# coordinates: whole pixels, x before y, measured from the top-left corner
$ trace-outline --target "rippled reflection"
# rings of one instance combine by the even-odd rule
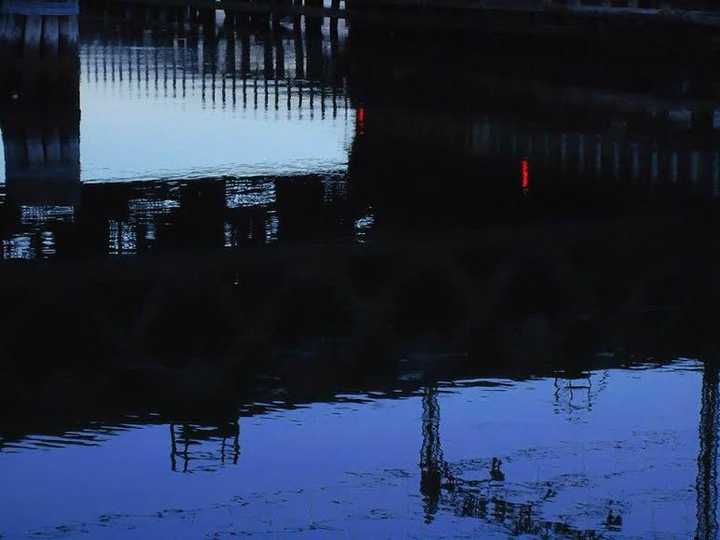
[[[272,386],[264,400],[245,403],[239,421],[170,421],[160,416],[126,416],[122,419],[75,424],[63,431],[20,435],[2,432],[0,469],[15,491],[0,489],[0,499],[10,518],[0,530],[12,537],[20,531],[64,536],[107,529],[121,539],[134,531],[191,538],[199,529],[224,535],[318,530],[333,534],[407,533],[433,537],[452,525],[454,531],[488,537],[519,535],[583,538],[659,534],[713,539],[716,529],[716,492],[717,412],[712,401],[717,394],[717,368],[684,359],[666,366],[642,365],[587,372],[572,397],[557,389],[569,390],[563,375],[526,380],[493,379],[419,380],[411,387],[398,385],[357,394],[338,392],[329,402],[293,403],[282,398],[281,386]],[[593,384],[593,404],[576,405],[571,412],[557,411],[557,401],[573,402]],[[45,495],[31,495],[32,486],[15,478],[44,476]],[[59,512],[52,510],[55,490],[62,490],[75,502]],[[21,507],[34,496],[33,523],[28,522]],[[87,478],[79,489],[65,483],[67,477]],[[693,436],[700,422],[700,445]],[[263,517],[270,510],[276,517],[270,522]],[[186,531],[188,517],[196,527]],[[107,482],[114,490],[101,489]]]
[[[720,193],[720,80],[712,70],[718,51],[694,45],[667,58],[576,43],[577,50],[550,40],[526,41],[477,28],[401,25],[375,17],[355,18],[344,2],[251,3],[222,11],[180,3],[0,0],[0,129],[3,147],[0,198],[0,252],[3,274],[0,353],[0,537],[226,538],[243,535],[382,538],[463,536],[485,538],[717,537],[718,366],[714,363],[716,246],[702,218],[714,216]],[[16,265],[14,259],[59,259]]]
[[[235,247],[249,238],[259,241],[331,239],[364,243],[391,225],[430,225],[428,217],[472,226],[549,216],[609,216],[673,211],[713,202],[720,192],[719,109],[716,76],[701,68],[708,60],[698,57],[696,64],[671,59],[664,65],[646,64],[640,72],[629,62],[558,55],[551,47],[541,46],[527,59],[501,43],[438,31],[433,41],[402,27],[389,32],[366,21],[284,15],[145,6],[140,3],[86,4],[77,17],[77,2],[66,2],[69,12],[59,15],[23,13],[25,4],[8,3],[2,16],[9,35],[1,49],[4,58],[0,127],[3,139],[5,187],[1,204],[3,258],[65,257],[84,253],[135,254],[163,245],[156,237],[162,227],[182,249]],[[263,201],[259,214],[236,221],[215,217],[235,213],[238,204],[248,209],[251,193],[237,194],[234,186],[265,183],[287,187],[310,205],[295,219],[284,219],[282,209],[271,208],[274,188],[252,188]],[[214,203],[187,213],[182,222],[160,216],[182,212],[183,204],[166,193],[193,181],[208,186],[182,189],[213,192]],[[331,208],[331,218],[314,219],[315,197]],[[89,217],[106,232],[89,237],[83,224]],[[37,36],[38,43],[11,41],[24,32]],[[323,185],[321,196],[305,178],[317,177]],[[326,179],[330,177],[343,196],[336,196]],[[230,187],[223,196],[215,187],[223,183]]]

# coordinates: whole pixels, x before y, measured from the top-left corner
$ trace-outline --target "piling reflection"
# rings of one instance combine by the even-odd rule
[[[5,155],[5,198],[2,204],[4,257],[70,256],[79,252],[132,254],[155,248],[153,216],[183,205],[168,198],[162,178],[219,185],[267,184],[268,180],[236,174],[235,170],[256,167],[253,155],[276,139],[283,148],[303,148],[318,141],[286,140],[287,128],[311,120],[330,146],[337,121],[348,131],[347,161],[319,167],[309,163],[300,173],[321,178],[323,196],[313,184],[287,172],[295,166],[282,157],[253,176],[274,175],[272,183],[283,187],[261,195],[266,200],[292,188],[294,196],[332,207],[330,219],[313,220],[309,211],[287,222],[279,209],[259,208],[240,225],[230,218],[217,223],[213,240],[198,245],[218,249],[240,245],[245,237],[272,242],[281,237],[313,241],[320,237],[367,243],[372,233],[396,225],[446,223],[476,226],[489,223],[526,221],[547,216],[587,217],[682,211],[688,204],[708,206],[720,193],[720,155],[717,149],[720,109],[712,76],[673,60],[661,70],[649,64],[634,85],[622,66],[608,63],[592,73],[582,58],[566,57],[559,68],[552,48],[539,48],[532,63],[507,74],[504,63],[487,55],[495,47],[479,38],[477,45],[439,30],[433,43],[404,28],[394,34],[364,21],[351,26],[334,16],[312,19],[304,10],[272,13],[220,12],[192,7],[145,6],[141,3],[84,4],[78,28],[78,15],[42,15],[42,9],[60,9],[57,2],[36,4],[34,16],[11,12],[26,4],[6,2],[2,51],[11,62],[3,63],[4,103],[0,117]],[[154,103],[200,104],[229,118],[218,130],[230,129],[233,111],[261,111],[274,114],[261,123],[269,141],[237,151],[231,145],[214,159],[199,157],[176,173],[170,159],[151,167],[127,155],[135,138],[158,148],[154,154],[183,157],[187,153],[181,137],[143,140],[144,107]],[[86,103],[96,100],[134,115],[134,127],[118,132],[116,148],[89,149],[80,134],[80,86]],[[207,199],[205,208],[186,213],[182,225],[163,222],[174,244],[192,248],[190,228],[207,229],[218,216],[234,214],[232,188]],[[104,240],[85,238],[80,220],[89,216],[106,231]],[[145,216],[127,219],[108,211],[108,205],[120,209],[136,190],[144,194],[126,213]],[[110,180],[159,180],[152,187],[96,185]],[[40,27],[37,43],[18,40],[27,24]],[[102,132],[102,118],[85,116],[81,122],[93,133]],[[199,156],[213,148],[213,141],[192,139],[202,145]],[[183,114],[174,112],[158,121],[182,122]],[[482,58],[474,69],[465,69],[466,58]],[[57,234],[64,235],[73,249],[55,243]],[[243,157],[240,166],[228,167],[237,152]],[[78,4],[67,1],[63,8],[75,14]],[[234,135],[210,132],[221,140]],[[138,233],[136,222],[150,224]],[[330,184],[321,177],[335,173]]]
[[[247,107],[280,110],[306,107],[311,112],[338,114],[338,102],[344,100],[344,56],[346,28],[339,32],[336,19],[329,28],[298,16],[288,20],[225,11],[221,18],[212,10],[187,8],[173,10],[119,2],[105,7],[106,11],[87,10],[80,55],[83,61],[83,76],[87,82],[108,85],[143,95],[183,98],[191,91],[199,91],[203,101]]]
[[[4,148],[7,197],[20,207],[35,208],[73,206],[78,203],[80,187],[80,123],[77,1],[29,3],[28,2],[3,2],[1,13],[3,33],[0,37],[0,53],[2,57],[2,101],[9,100],[10,105],[0,105],[0,123]]]
[[[540,500],[535,501],[513,502],[504,498],[502,491],[495,489],[507,480],[502,468],[502,459],[494,457],[490,460],[487,479],[467,481],[453,474],[451,465],[446,462],[443,453],[440,432],[440,411],[436,386],[426,386],[423,391],[422,444],[420,464],[421,478],[420,490],[423,497],[424,514],[426,523],[431,523],[440,506],[463,517],[476,519],[504,526],[511,535],[531,535],[541,537],[556,535],[579,539],[592,539],[600,536],[599,530],[580,530],[563,521],[554,522],[542,517],[542,503],[553,496],[551,486]],[[622,522],[622,516],[614,514],[612,508],[608,510],[607,524],[617,530]]]
[[[0,126],[4,146],[5,184],[0,189],[0,259],[75,259],[55,264],[3,264],[0,378],[3,382],[0,466],[19,487],[14,497],[0,489],[0,507],[11,509],[11,534],[29,529],[17,507],[36,482],[27,470],[43,471],[42,482],[63,487],[55,460],[94,483],[97,461],[141,462],[135,476],[165,494],[192,485],[171,504],[196,509],[210,531],[218,528],[217,508],[236,510],[253,527],[232,532],[273,534],[321,530],[324,520],[269,530],[254,505],[271,499],[272,511],[287,517],[305,507],[312,488],[329,523],[350,523],[362,537],[378,537],[367,518],[381,516],[399,535],[460,530],[468,535],[591,538],[654,533],[647,507],[661,517],[657,531],[709,540],[717,535],[718,368],[711,362],[669,361],[686,354],[706,358],[714,348],[717,262],[712,217],[720,195],[720,106],[717,77],[701,67],[711,55],[647,65],[635,76],[625,63],[598,63],[591,50],[560,54],[549,41],[536,49],[482,32],[413,29],[350,15],[344,2],[240,3],[221,12],[191,3],[95,2],[55,2],[1,2]],[[128,516],[166,516],[167,501],[104,494],[103,504]],[[136,494],[129,480],[111,470],[102,480]],[[109,523],[78,503],[77,522]],[[172,525],[153,523],[147,537],[173,537]],[[681,403],[681,414],[665,408],[670,394]],[[379,508],[379,492],[387,493],[389,510]],[[65,530],[47,510],[49,527]]]
[[[718,413],[718,366],[713,363],[707,363],[703,375],[699,428],[700,444],[698,459],[698,471],[696,488],[697,494],[697,539],[708,539],[717,538],[718,532],[717,500],[718,496],[717,475],[718,433],[720,427]]]
[[[239,427],[238,420],[215,427],[184,423],[178,426],[173,423],[169,425],[170,435],[170,462],[172,472],[185,472],[214,471],[216,466],[222,466],[227,463],[237,465],[240,456]],[[220,448],[209,449],[210,444]]]
[[[611,437],[611,448],[602,449],[601,437],[593,443],[594,449],[584,457],[578,456],[560,440],[533,449],[533,439],[518,433],[520,448],[529,448],[517,454],[505,449],[496,454],[493,429],[482,429],[477,443],[457,447],[457,438],[470,428],[453,421],[452,413],[440,414],[444,405],[456,414],[462,411],[451,405],[455,396],[466,399],[489,398],[489,405],[506,392],[511,400],[525,401],[529,390],[536,385],[544,388],[535,405],[551,404],[555,386],[552,377],[530,381],[485,378],[472,381],[419,380],[406,387],[400,386],[401,380],[410,381],[404,374],[391,387],[369,386],[364,394],[350,394],[340,389],[331,399],[314,402],[294,403],[276,399],[280,387],[272,385],[241,406],[239,419],[218,421],[197,416],[192,420],[174,420],[157,416],[126,416],[124,421],[96,421],[68,426],[64,432],[35,431],[32,435],[14,435],[4,429],[0,434],[0,460],[35,450],[53,451],[67,446],[97,450],[133,433],[156,427],[161,428],[152,445],[169,446],[169,465],[164,451],[157,466],[175,473],[195,473],[217,486],[238,467],[245,483],[248,467],[258,467],[257,444],[270,444],[300,416],[317,408],[333,407],[337,414],[366,411],[404,401],[411,405],[419,425],[420,452],[408,457],[408,466],[420,466],[412,479],[420,497],[410,499],[419,506],[416,518],[427,526],[446,526],[448,518],[461,518],[492,537],[503,534],[582,539],[586,540],[619,534],[634,534],[648,525],[636,516],[637,506],[649,496],[641,484],[649,480],[625,469],[626,465],[615,465],[613,475],[621,477],[625,491],[592,496],[595,484],[605,475],[603,461],[611,458],[623,462],[629,458],[616,449]],[[697,538],[714,538],[717,522],[715,456],[717,449],[717,413],[713,400],[717,393],[717,369],[697,367],[702,383],[693,399],[701,399],[699,454],[697,458]],[[612,368],[611,379],[621,386],[634,378],[636,384],[655,384],[648,376],[663,366],[637,365],[634,372]],[[266,442],[244,438],[243,445],[251,449],[247,455],[241,450],[240,437],[241,424],[256,437],[265,432]],[[460,450],[464,459],[454,460],[442,449],[447,437],[456,440],[455,451]],[[310,443],[319,453],[342,442],[331,438]],[[245,506],[260,494],[237,496],[240,486],[229,492]],[[342,488],[327,485],[332,500],[342,499]],[[543,467],[537,478],[529,479],[524,467]],[[660,448],[664,465],[672,467],[674,462],[669,453]],[[589,469],[576,478],[575,469],[587,458]],[[308,443],[301,429],[293,435],[300,447]],[[568,507],[568,492],[586,498]],[[318,471],[316,481],[331,482],[331,478]],[[267,423],[267,431],[256,432],[251,426]],[[600,422],[585,409],[584,421]],[[680,521],[671,521],[671,530],[682,531]],[[607,372],[591,371],[588,377],[607,376]],[[693,452],[696,447],[685,440],[682,446]],[[144,453],[155,454],[155,448],[144,447]],[[301,491],[285,497],[304,497]],[[560,457],[560,470],[556,470],[555,458]],[[646,437],[645,432],[636,432],[636,437]],[[562,419],[569,427],[578,424]],[[216,519],[199,514],[198,519]],[[355,451],[371,452],[363,446]],[[392,469],[381,472],[392,477]],[[580,436],[580,431],[573,429],[569,432]],[[123,452],[121,445],[111,452]],[[629,517],[632,526],[625,528]],[[52,453],[42,459],[52,459]]]
[[[35,2],[8,0],[0,4],[0,58],[2,62],[2,77],[0,84],[1,100],[11,99],[31,103],[35,100],[42,102],[48,99],[54,100],[61,97],[65,103],[65,109],[78,109],[77,93],[78,49],[79,32],[78,27],[78,0],[42,0]]]

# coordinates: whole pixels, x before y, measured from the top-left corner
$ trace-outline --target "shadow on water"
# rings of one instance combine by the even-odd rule
[[[411,401],[417,410],[420,443],[417,474],[406,472],[418,480],[417,517],[429,527],[437,520],[446,525],[446,515],[491,527],[474,530],[537,537],[588,539],[603,538],[638,531],[633,506],[646,504],[641,486],[626,485],[625,495],[603,494],[590,512],[562,508],[559,515],[556,503],[574,489],[588,489],[604,475],[602,464],[588,453],[591,470],[584,473],[585,480],[572,478],[576,457],[557,440],[554,447],[564,461],[560,471],[568,474],[553,475],[552,457],[548,462],[547,447],[532,448],[517,454],[488,455],[485,445],[470,448],[471,459],[449,460],[443,451],[443,418],[451,424],[444,432],[452,439],[468,431],[466,424],[458,434],[451,418],[441,416],[441,397],[465,394],[469,390],[492,396],[495,391],[510,392],[522,400],[523,386],[542,383],[543,378],[508,380],[499,373],[494,377],[446,381],[414,376],[412,367],[394,381],[367,386],[358,394],[358,387],[327,389],[334,396],[306,403],[288,401],[289,391],[279,382],[269,384],[265,391],[241,397],[240,416],[226,420],[205,415],[180,420],[162,415],[97,416],[93,421],[72,420],[59,431],[47,431],[39,422],[31,433],[13,434],[2,431],[0,455],[11,456],[36,451],[45,452],[43,460],[52,460],[52,453],[65,447],[96,448],[154,425],[163,428],[152,444],[169,445],[169,452],[153,465],[165,468],[175,474],[232,475],[228,467],[242,467],[245,459],[250,465],[258,459],[253,449],[256,442],[242,437],[243,428],[252,430],[252,424],[267,418],[271,424],[318,405],[353,405],[364,408],[390,401]],[[714,539],[717,532],[717,366],[692,363],[690,370],[703,372],[696,397],[701,400],[696,461],[696,499],[697,525],[695,539]],[[627,374],[652,373],[664,367],[656,364],[633,364],[619,370],[615,360],[606,362],[606,367],[585,372],[580,385],[575,374],[559,373],[542,388],[558,397],[558,389],[574,387],[576,392],[588,392],[588,402],[568,397],[585,421],[592,421],[591,392],[602,403],[602,394],[614,391],[607,375],[619,385]],[[549,468],[536,482],[512,478],[515,472],[523,478],[522,462]],[[637,482],[624,464],[615,466],[613,475],[628,475],[621,482]],[[663,467],[674,466],[664,445],[660,447]],[[602,449],[601,456],[622,461],[628,458]],[[665,367],[680,373],[689,366],[673,368],[673,362]],[[688,441],[682,441],[684,451],[696,448]],[[320,474],[319,480],[325,482],[333,480]],[[284,420],[277,429],[289,429]],[[246,444],[251,450],[247,456],[242,448]],[[635,438],[648,436],[636,431]],[[319,447],[336,443],[324,441]],[[385,470],[383,474],[392,476],[392,471]],[[650,439],[638,441],[645,446]],[[673,527],[685,526],[673,521]],[[151,446],[143,449],[155,453]]]
[[[314,21],[298,16],[245,15],[228,11],[222,18],[210,10],[89,2],[80,16],[5,14],[2,128],[5,153],[5,185],[2,209],[3,258],[71,257],[86,254],[177,250],[190,228],[217,221],[217,231],[206,245],[216,249],[237,246],[244,237],[270,242],[284,239],[365,242],[369,233],[401,227],[468,226],[680,212],[689,207],[712,207],[720,189],[718,80],[708,68],[717,55],[705,41],[666,56],[620,46],[620,52],[580,43],[572,50],[551,40],[530,41],[523,38],[439,30],[432,32],[334,20]],[[177,112],[155,118],[147,107],[153,103],[205,111],[227,111],[227,119],[262,111],[271,137],[248,148],[248,139],[214,157],[220,131],[233,125],[219,124],[209,139],[167,137],[165,142],[144,137],[143,121],[182,122]],[[287,157],[270,164],[253,162],[262,145],[278,144],[278,157],[289,148],[346,144],[324,139],[338,122],[349,132],[345,158],[321,168],[297,165]],[[80,109],[98,101],[108,110],[123,107],[134,121],[131,127],[117,125],[117,136],[101,149],[81,140],[80,127],[96,136],[103,131],[102,115],[80,117]],[[319,140],[287,139],[288,128],[309,120],[323,130],[311,133]],[[177,157],[165,160],[144,154],[131,164],[127,154],[159,143],[157,155]],[[280,190],[288,191],[301,219],[284,214]],[[186,201],[168,195],[168,177],[183,185]],[[201,149],[187,167],[176,169],[191,143]],[[250,168],[268,179],[239,177],[233,172]],[[204,202],[176,221],[173,215],[202,198]],[[164,227],[168,244],[154,238],[157,227]],[[123,187],[106,184],[106,180],[125,180]],[[312,181],[295,182],[298,173]],[[143,187],[126,181],[147,180]],[[229,167],[237,154],[243,162]]]
[[[641,46],[632,50],[597,39],[572,41],[501,31],[487,20],[483,31],[397,25],[349,12],[344,4],[287,3],[280,11],[206,10],[193,5],[149,6],[136,3],[62,2],[0,2],[0,122],[6,182],[0,188],[0,374],[2,378],[0,460],[44,448],[50,461],[71,446],[90,452],[108,451],[135,436],[149,437],[140,448],[169,448],[169,470],[208,478],[262,462],[257,451],[244,454],[240,427],[278,421],[288,433],[293,419],[329,407],[344,416],[410,403],[420,436],[402,473],[413,480],[412,531],[455,530],[458,518],[499,534],[587,539],[622,535],[648,497],[634,492],[624,500],[614,494],[648,478],[615,471],[570,478],[577,456],[598,452],[597,464],[620,455],[628,464],[658,440],[670,475],[692,472],[696,499],[693,532],[681,521],[659,524],[671,534],[717,537],[718,342],[716,328],[720,242],[715,234],[720,186],[720,81],[707,66],[717,59],[713,33],[671,29],[681,46],[668,56]],[[617,419],[597,421],[598,395],[626,392],[640,377],[672,376],[685,384],[701,368],[699,429],[690,410],[672,430],[639,399],[629,413],[647,413],[656,432]],[[472,420],[441,438],[441,413],[457,396],[488,405],[502,419],[481,450],[463,446],[477,427]],[[603,497],[586,503],[563,493],[599,483]],[[301,435],[293,442],[319,455],[336,443]],[[570,448],[584,424],[606,439]],[[380,424],[388,437],[408,423],[408,416],[389,417]],[[513,417],[501,395],[514,394],[524,409]],[[661,382],[637,390],[641,397],[664,395]],[[107,149],[93,144],[111,125],[115,130]],[[521,467],[549,470],[544,485]],[[673,372],[678,357],[703,360]],[[279,488],[286,489],[305,473],[296,469]],[[500,446],[509,432],[525,446]],[[362,446],[374,468],[385,459]],[[547,411],[525,441],[521,431]],[[686,434],[700,430],[697,455]],[[328,18],[312,17],[307,10],[330,9]],[[546,442],[554,428],[568,440]],[[679,488],[666,497],[678,501],[688,493]],[[163,137],[149,124],[160,117]],[[255,155],[272,146],[270,161]],[[410,446],[417,433],[395,441]],[[543,399],[522,397],[541,388]],[[453,462],[448,448],[466,453]],[[291,455],[270,464],[279,470]]]

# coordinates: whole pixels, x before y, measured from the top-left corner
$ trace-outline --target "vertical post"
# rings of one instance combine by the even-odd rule
[[[263,39],[264,59],[264,76],[266,80],[274,78],[274,70],[273,47],[273,34],[269,32],[264,35]]]
[[[336,16],[331,16],[330,21],[330,30],[331,42],[337,41],[338,37],[338,30],[339,18]],[[340,0],[331,0],[331,9],[335,12],[340,11]]]
[[[440,426],[440,412],[437,397],[437,391],[434,386],[428,385],[423,389],[422,409],[422,447],[420,453],[420,470],[421,474],[420,489],[422,495],[426,523],[431,523],[438,509],[442,490],[443,473],[446,468],[439,434]]]
[[[308,79],[319,80],[323,80],[323,40],[322,29],[323,19],[320,15],[306,18],[306,29],[308,49],[307,72]],[[322,0],[305,0],[306,7],[322,7]]]
[[[275,75],[276,79],[285,79],[285,55],[283,42],[281,33],[277,30],[274,30],[274,36],[273,36],[275,47],[276,66],[276,70]]]
[[[295,78],[302,79],[305,77],[305,61],[304,40],[300,16],[296,16],[293,24],[293,28],[295,51]],[[298,4],[303,0],[297,0]]]
[[[696,503],[697,527],[695,538],[699,540],[712,540],[717,538],[720,531],[718,526],[717,513],[718,492],[717,485],[717,464],[719,420],[718,397],[718,366],[707,360],[703,373],[701,396],[701,405],[699,427],[699,451],[697,461],[698,470],[696,484],[697,505]]]

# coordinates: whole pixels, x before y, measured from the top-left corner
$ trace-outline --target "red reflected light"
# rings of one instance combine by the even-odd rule
[[[365,132],[365,112],[364,107],[359,107],[356,112],[356,116],[357,122],[356,121],[357,130],[358,134],[363,135]]]
[[[528,159],[523,159],[521,162],[521,186],[523,191],[527,192],[529,188],[529,163]]]

